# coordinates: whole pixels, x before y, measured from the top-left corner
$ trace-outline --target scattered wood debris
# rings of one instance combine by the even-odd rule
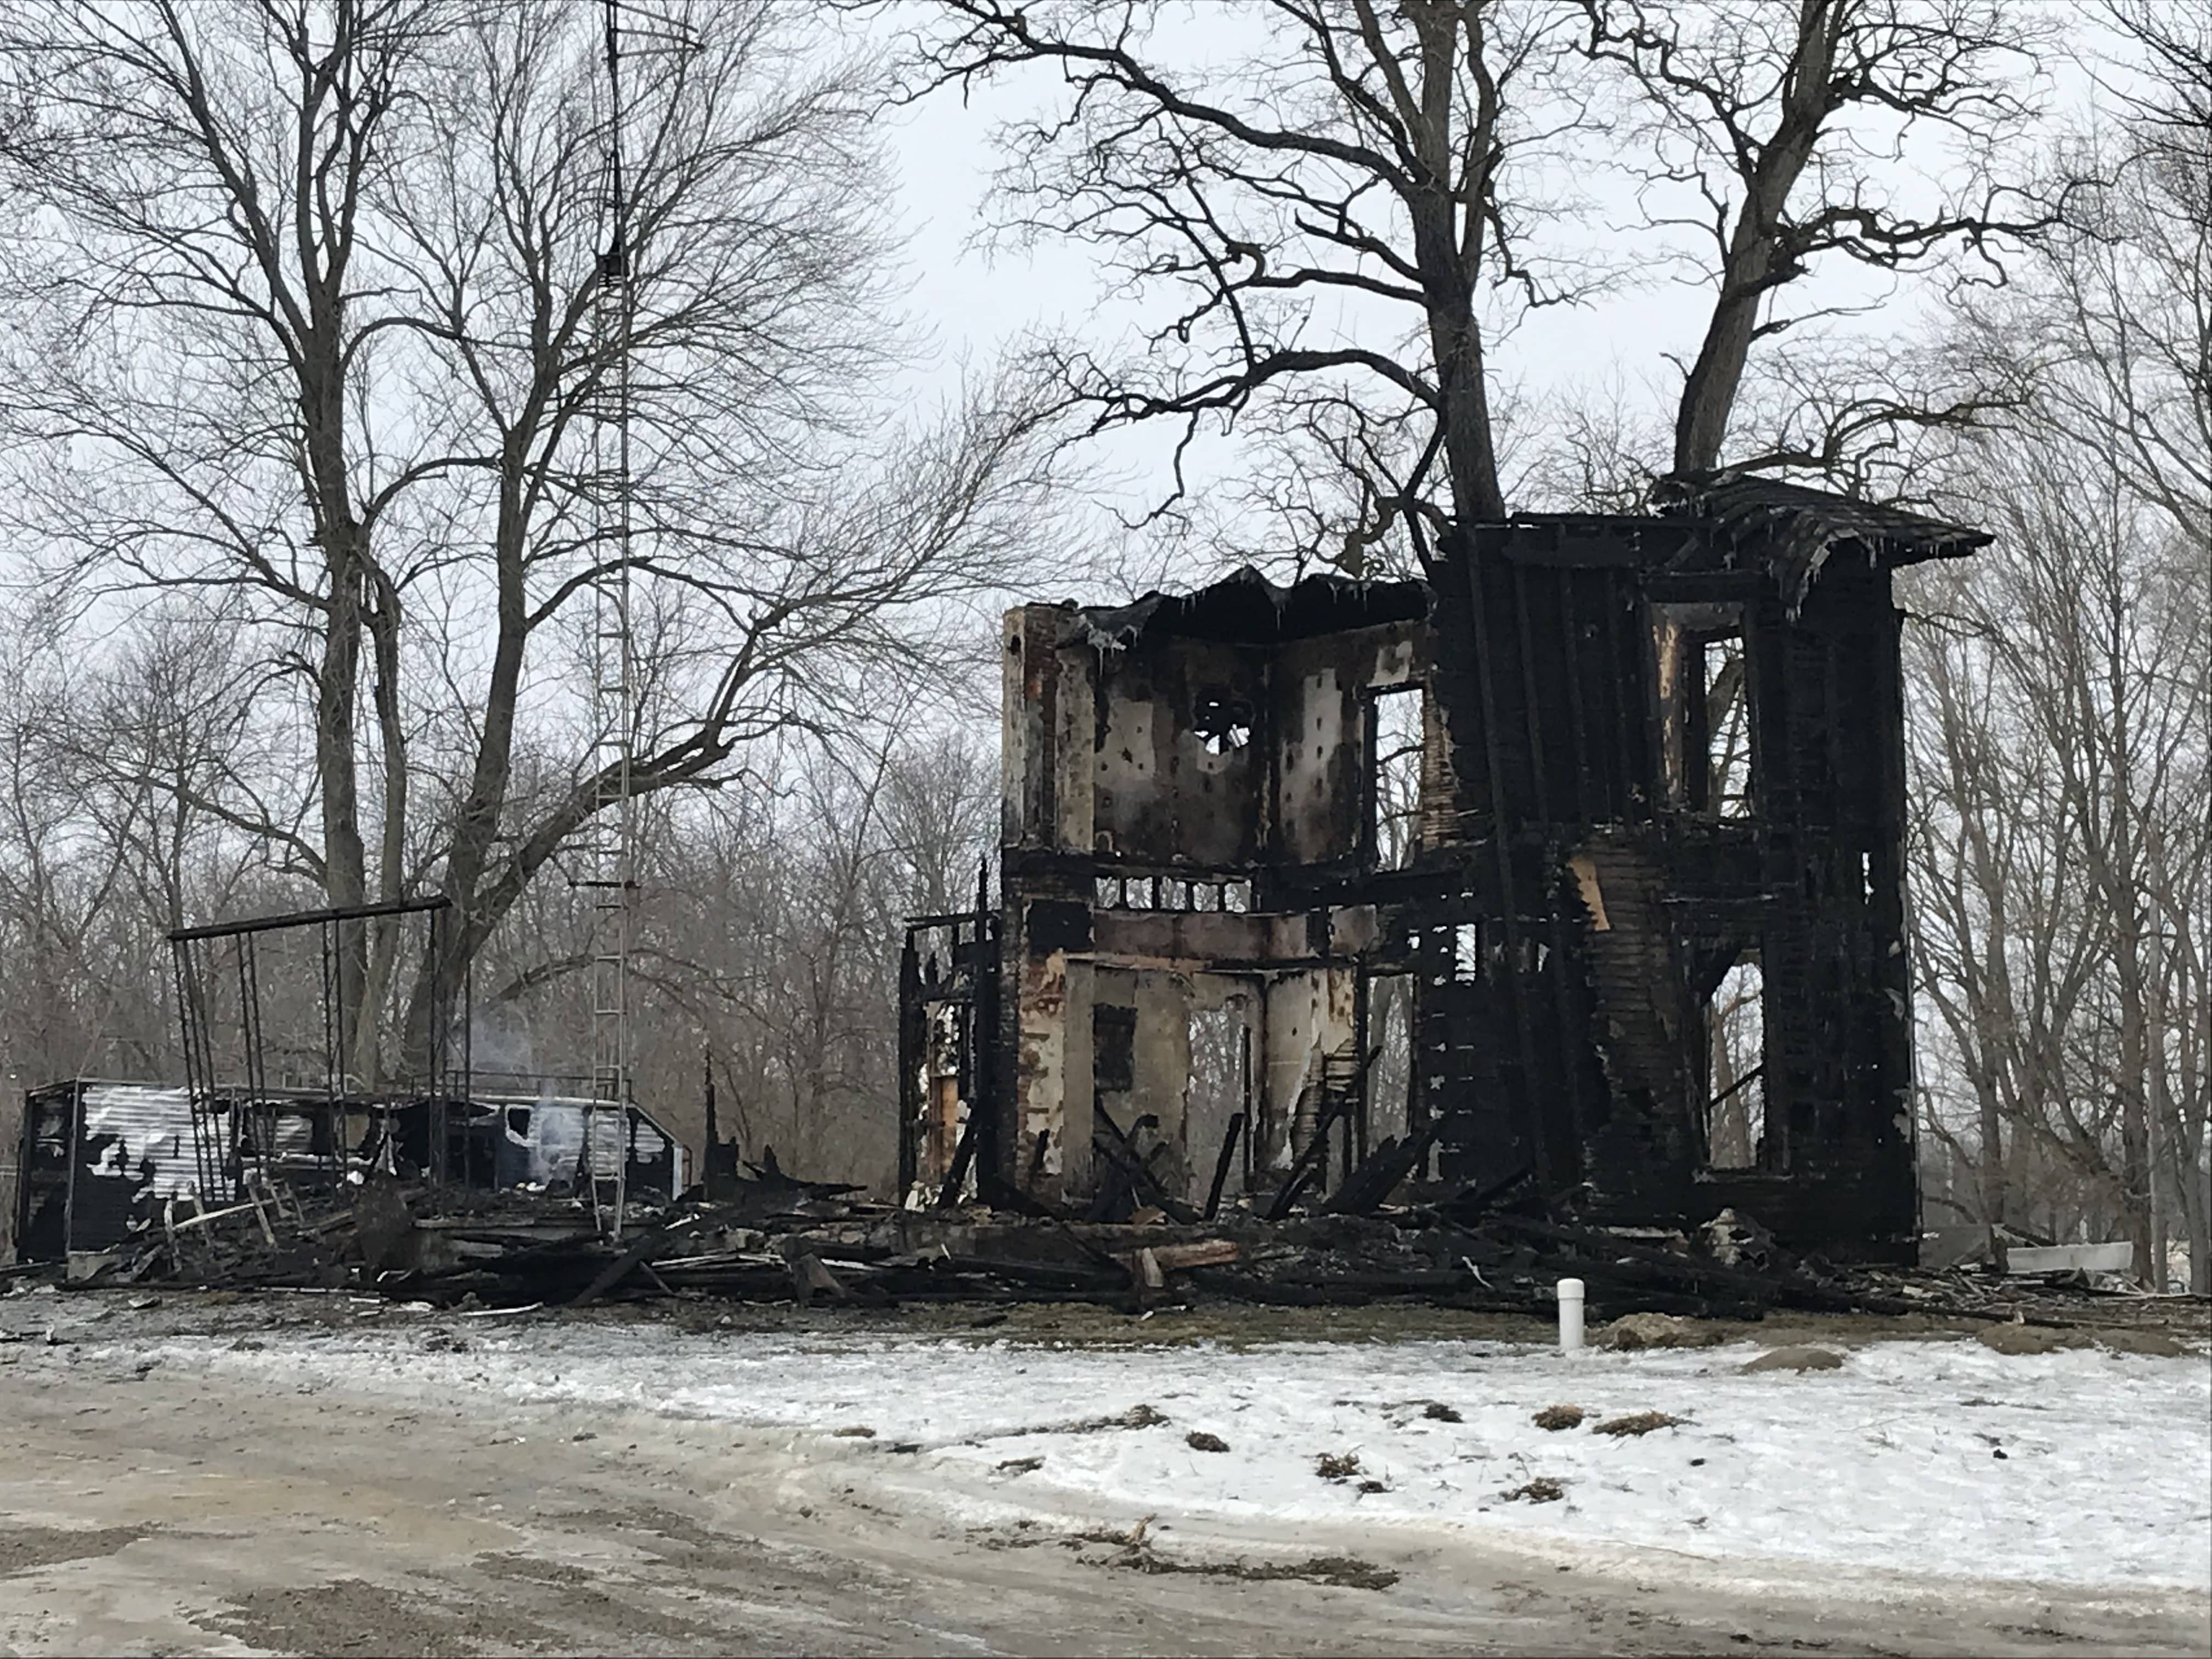
[[[256,1175],[249,1202],[208,1206],[175,1200],[113,1250],[66,1264],[72,1284],[345,1289],[480,1311],[658,1300],[790,1304],[866,1313],[915,1303],[981,1304],[975,1326],[988,1329],[1015,1303],[1090,1303],[1129,1313],[1202,1303],[1346,1307],[1403,1301],[1552,1321],[1558,1279],[1580,1277],[1601,1327],[1594,1340],[1620,1349],[1698,1345],[1720,1339],[1703,1321],[1760,1319],[1770,1310],[1924,1316],[1991,1323],[1995,1342],[2021,1347],[2069,1341],[2087,1301],[2106,1311],[2115,1296],[1960,1269],[1936,1273],[1838,1268],[1765,1243],[1724,1259],[1690,1240],[1581,1224],[1567,1200],[1544,1200],[1522,1188],[1353,1213],[1295,1213],[1267,1220],[1259,1203],[1232,1206],[1206,1221],[1162,1211],[1135,1224],[1075,1219],[1025,1195],[988,1205],[908,1210],[864,1200],[850,1188],[798,1179],[769,1164],[660,1207],[635,1207],[619,1244],[600,1236],[587,1197],[560,1190],[471,1191],[374,1175],[309,1194]],[[1435,1421],[1460,1420],[1438,1402],[1408,1402]]]
[[[1537,1412],[1533,1418],[1534,1424],[1540,1429],[1551,1431],[1561,1431],[1577,1428],[1585,1420],[1586,1413],[1580,1406],[1570,1404],[1556,1404]]]

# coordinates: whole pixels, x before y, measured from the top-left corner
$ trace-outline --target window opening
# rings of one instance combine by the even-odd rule
[[[1509,942],[1502,924],[1493,925],[1481,942],[1480,956],[1487,961],[1489,975],[1501,980],[1513,975],[1540,973],[1549,964],[1549,945],[1524,934]],[[1467,977],[1482,977],[1481,972],[1469,973]]]
[[[1128,1007],[1095,1006],[1092,1011],[1092,1064],[1094,1092],[1100,1093],[1127,1092],[1134,1087],[1133,1048],[1136,1028],[1136,1009]]]
[[[1454,977],[1462,981],[1473,981],[1481,977],[1482,960],[1481,927],[1478,921],[1459,923],[1452,929]]]
[[[1194,702],[1192,728],[1208,753],[1218,756],[1243,749],[1251,742],[1255,725],[1251,702],[1216,688],[1200,692]]]
[[[1763,973],[1756,953],[1746,953],[1724,972],[1708,999],[1705,1006],[1706,1054],[1706,1103],[1705,1115],[1708,1166],[1718,1170],[1750,1170],[1769,1167],[1766,1152],[1766,1105]]]
[[[1418,851],[1425,731],[1425,690],[1418,684],[1375,689],[1368,696],[1369,811],[1369,860],[1380,868],[1405,868]]]
[[[1100,908],[1220,913],[1249,911],[1252,907],[1251,880],[1242,878],[1216,878],[1137,874],[1123,876],[1099,876],[1094,878],[1094,905]]]
[[[1755,785],[1748,667],[1743,606],[1735,602],[1691,601],[1659,603],[1653,607],[1654,641],[1658,657],[1657,698],[1667,738],[1663,752],[1669,799],[1679,807],[1720,819],[1745,819],[1753,815]]]
[[[1724,819],[1744,819],[1752,817],[1752,763],[1746,656],[1741,629],[1697,636],[1705,757],[1704,807],[1713,815]]]

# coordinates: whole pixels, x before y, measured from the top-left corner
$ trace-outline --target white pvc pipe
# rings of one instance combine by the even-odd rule
[[[1578,1279],[1563,1279],[1556,1285],[1559,1311],[1559,1338],[1561,1352],[1569,1352],[1582,1349],[1584,1345],[1584,1282]]]

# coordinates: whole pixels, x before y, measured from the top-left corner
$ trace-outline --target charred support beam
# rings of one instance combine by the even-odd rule
[[[1240,1109],[1231,1115],[1223,1138],[1204,1211],[1204,1218],[1212,1222],[1218,1215],[1225,1184],[1237,1151],[1240,1138],[1247,1129],[1248,1114]]]

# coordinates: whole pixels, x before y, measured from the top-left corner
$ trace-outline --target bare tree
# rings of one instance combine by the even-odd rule
[[[0,704],[9,714],[0,745],[5,824],[0,824],[0,944],[12,966],[0,1005],[0,1044],[8,1070],[33,1083],[85,1073],[157,1074],[173,1060],[174,1030],[162,933],[188,914],[282,879],[266,868],[267,849],[233,826],[251,807],[237,780],[251,769],[267,734],[255,732],[239,685],[234,641],[214,619],[185,606],[167,606],[133,621],[107,653],[89,665],[70,661],[64,641],[11,635],[0,674]]]
[[[2030,133],[2034,108],[2020,89],[2041,30],[2002,0],[1803,0],[1769,6],[1686,9],[1632,0],[1582,0],[1592,58],[1623,70],[1635,94],[1628,131],[1651,149],[1638,181],[1651,232],[1694,231],[1705,249],[1685,256],[1692,280],[1713,288],[1714,301],[1676,406],[1671,467],[1684,473],[1732,465],[1834,473],[1901,425],[1956,423],[2005,401],[2009,382],[1946,396],[1940,386],[1917,387],[1885,361],[1875,375],[1840,376],[1833,353],[1791,387],[1782,428],[1753,448],[1729,444],[1755,350],[1842,308],[1835,299],[1790,301],[1824,265],[1847,264],[1888,274],[1931,269],[1958,251],[1970,260],[1953,278],[2002,282],[2005,254],[2056,223],[2057,203],[2012,177],[2003,151]],[[1942,144],[1946,166],[1941,180],[1905,172],[1908,157]],[[1808,423],[1802,418],[1814,385],[1848,387]]]
[[[1528,246],[1535,222],[1559,206],[1538,166],[1558,139],[1585,119],[1571,97],[1554,98],[1553,72],[1567,49],[1566,17],[1483,4],[1341,4],[1322,0],[1220,9],[1209,15],[1212,70],[1186,69],[1198,55],[1161,8],[1145,3],[1013,5],[994,0],[945,0],[916,44],[923,80],[971,85],[1018,65],[1042,64],[1066,78],[1069,106],[1009,125],[1000,186],[1011,230],[1071,235],[1096,246],[1109,270],[1164,306],[1134,361],[1104,362],[1073,347],[1056,351],[1056,367],[1097,427],[1160,417],[1181,423],[1186,443],[1210,421],[1259,416],[1305,429],[1365,472],[1371,511],[1401,527],[1415,510],[1422,530],[1503,514],[1484,306],[1494,289],[1526,305],[1553,302],[1580,290],[1587,273],[1537,264]],[[1309,322],[1316,305],[1349,307],[1368,324],[1327,340]],[[1237,43],[1224,62],[1221,32]]]
[[[638,918],[635,970],[656,993],[641,1029],[639,1091],[672,1130],[696,1142],[704,1127],[698,1099],[702,1053],[716,1081],[720,1130],[753,1159],[772,1146],[786,1167],[890,1190],[896,1176],[895,1077],[899,919],[915,909],[959,908],[972,901],[978,860],[994,836],[996,793],[985,748],[956,730],[921,730],[908,737],[878,732],[872,743],[797,740],[770,745],[761,787],[670,799],[680,817],[653,842]],[[521,1070],[526,1089],[568,1086],[544,1056],[559,1051],[558,1033],[588,1015],[582,975],[591,948],[580,908],[543,884],[531,891],[483,957],[477,1054],[482,1066]]]
[[[2212,1284],[2212,1172],[2207,1166],[2212,1016],[2204,933],[2212,841],[2204,801],[2212,781],[2212,612],[2203,585],[2212,545],[2212,130],[2184,118],[2212,80],[2201,44],[2194,64],[2154,51],[2148,66],[2174,78],[2168,100],[2145,99],[2121,127],[2095,136],[2111,183],[2080,195],[2068,226],[2024,265],[2012,292],[1969,311],[1963,325],[1972,349],[2010,361],[2034,389],[2008,431],[1977,440],[1954,469],[1956,497],[2004,532],[1997,552],[1969,574],[1927,575],[1913,651],[1929,694],[1918,749],[1916,916],[1923,988],[1947,1036],[1936,1083],[1958,1082],[1973,1104],[1958,1123],[1931,1118],[1974,1175],[1976,1212],[2006,1220],[2035,1209],[2062,1227],[2098,1219],[2131,1236],[2145,1264],[2162,1263],[2170,1226],[2189,1240],[2193,1286]]]
[[[1506,499],[1495,344],[1529,307],[1573,303],[1643,269],[1690,269],[1715,295],[1697,360],[1685,366],[1671,465],[1701,470],[1725,461],[1837,470],[1904,422],[1962,420],[1989,400],[1931,384],[1839,398],[1814,432],[1797,422],[1749,453],[1730,453],[1728,437],[1755,360],[1829,301],[1784,303],[1838,263],[1904,274],[1935,265],[1961,246],[1984,255],[2049,223],[2050,211],[2007,192],[1994,154],[2029,112],[2008,76],[2032,70],[2033,32],[2000,0],[1828,0],[1686,12],[1600,0],[1554,7],[1488,0],[1268,0],[1208,9],[1200,25],[1153,3],[1015,5],[1005,0],[936,0],[915,43],[916,86],[974,85],[1022,66],[1042,66],[1066,80],[1066,100],[1006,124],[999,195],[1006,233],[1068,235],[1092,245],[1129,292],[1158,305],[1139,352],[1121,362],[1056,347],[1052,362],[1096,427],[1166,418],[1190,441],[1211,423],[1231,422],[1308,459],[1274,501],[1310,532],[1314,556],[1356,569],[1389,562],[1386,540],[1423,557],[1454,525],[1502,516]],[[1626,242],[1589,237],[1576,179],[1648,147],[1647,222]],[[1870,176],[1877,167],[1937,155],[1965,181],[1919,205]],[[1710,239],[1709,253],[1681,243],[1683,227]]]
[[[4,149],[7,187],[41,210],[9,258],[8,289],[27,330],[7,419],[27,528],[59,552],[47,574],[84,588],[214,587],[241,596],[246,623],[278,642],[314,724],[307,825],[280,799],[256,827],[339,905],[441,890],[459,917],[413,979],[405,1044],[419,1053],[473,957],[605,796],[579,706],[592,584],[628,563],[649,635],[632,787],[643,793],[722,778],[749,742],[862,694],[862,665],[908,649],[896,613],[993,582],[1022,541],[1034,502],[1033,411],[994,382],[933,428],[883,421],[878,384],[897,364],[881,284],[886,248],[864,73],[788,33],[787,13],[766,2],[699,9],[633,80],[625,122],[629,241],[605,246],[605,108],[596,9],[568,3],[493,9],[448,0],[151,0],[125,7],[26,0],[9,11],[0,48],[28,118]],[[600,534],[613,482],[592,437],[609,393],[611,333],[593,325],[604,274],[618,260],[629,272],[635,536],[619,550]],[[398,966],[398,930],[379,923],[348,934],[352,1069],[374,1076],[386,1059],[374,1013]],[[565,752],[526,798],[514,790],[524,729],[566,732]]]
[[[2207,875],[2205,706],[2212,695],[2212,647],[2198,556],[2138,501],[2112,459],[2041,441],[2005,447],[1990,440],[1972,452],[1991,521],[2003,526],[2008,551],[1984,569],[1929,575],[1921,603],[1939,612],[1914,635],[1913,661],[1928,695],[1916,746],[1915,927],[1921,983],[1945,1036],[1929,1063],[1966,1091],[1979,1217],[2024,1222],[2032,1209],[2070,1229],[2087,1205],[2134,1237],[2147,1263],[2160,1257],[2166,1216],[2178,1218],[2202,1261],[2206,1107],[2202,893]],[[2050,1166],[2069,1172],[2072,1182],[2028,1191]],[[1939,1113],[1936,1134],[1956,1133]]]

